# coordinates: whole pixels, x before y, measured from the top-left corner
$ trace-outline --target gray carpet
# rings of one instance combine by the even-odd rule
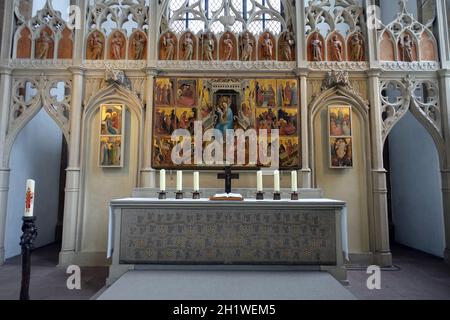
[[[99,295],[98,300],[240,300],[351,300],[356,299],[351,293],[329,274],[324,272],[268,272],[226,271],[147,271],[131,271],[122,276],[118,281]]]

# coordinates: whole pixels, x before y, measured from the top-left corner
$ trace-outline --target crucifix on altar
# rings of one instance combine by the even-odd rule
[[[225,181],[225,193],[230,194],[232,190],[232,180],[235,179],[239,179],[239,174],[233,174],[231,170],[231,167],[226,167],[225,169],[225,173],[218,174],[217,177],[219,179],[224,179]]]

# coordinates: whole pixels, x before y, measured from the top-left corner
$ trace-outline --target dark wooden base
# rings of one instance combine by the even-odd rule
[[[291,200],[296,201],[300,200],[299,199],[299,194],[295,192],[291,193]]]
[[[164,200],[167,199],[167,193],[165,192],[160,192],[158,195],[158,199],[160,200]]]
[[[276,192],[276,193],[273,194],[273,200],[277,201],[281,200],[281,193]]]
[[[193,194],[192,199],[196,200],[200,200],[201,198],[201,194],[198,192],[193,192]]]
[[[264,193],[262,192],[258,192],[256,195],[256,200],[264,200]]]
[[[184,193],[182,192],[177,192],[176,195],[176,200],[180,200],[184,199]]]

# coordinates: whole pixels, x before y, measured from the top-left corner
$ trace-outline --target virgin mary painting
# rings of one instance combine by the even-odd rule
[[[226,130],[230,130],[234,129],[234,116],[233,111],[231,107],[231,98],[226,96],[219,98],[219,103],[216,109],[217,122],[215,128],[221,131],[224,135],[226,134]]]

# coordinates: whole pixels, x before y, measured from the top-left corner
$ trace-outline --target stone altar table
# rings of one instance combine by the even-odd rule
[[[345,282],[347,278],[343,260],[348,256],[345,202],[325,199],[305,199],[297,201],[246,200],[241,202],[198,200],[162,200],[143,198],[111,200],[108,251],[108,258],[112,257],[108,284],[112,283],[129,270],[155,269],[244,270],[320,270],[330,272],[336,279]]]

